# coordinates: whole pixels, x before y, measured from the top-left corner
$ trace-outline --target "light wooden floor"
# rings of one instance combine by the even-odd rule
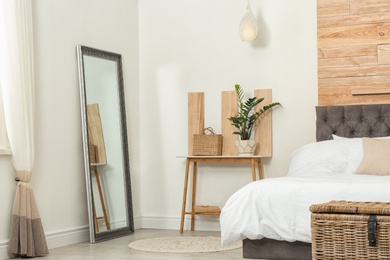
[[[37,260],[50,259],[54,259],[58,260],[67,259],[78,260],[83,259],[89,259],[104,260],[113,259],[156,260],[167,259],[172,260],[176,260],[180,259],[189,260],[216,259],[232,260],[237,259],[242,259],[242,248],[238,249],[211,253],[172,254],[166,253],[151,253],[134,250],[129,248],[128,244],[133,241],[146,238],[170,236],[179,236],[179,230],[153,230],[143,229],[141,230],[137,230],[132,235],[111,240],[94,244],[90,244],[86,242],[50,250],[49,256],[36,258]],[[220,232],[198,231],[184,231],[183,236],[220,236]]]

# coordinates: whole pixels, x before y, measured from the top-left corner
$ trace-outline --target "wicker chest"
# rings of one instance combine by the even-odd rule
[[[313,259],[327,259],[331,260],[340,259],[390,259],[390,203],[362,202],[338,201],[332,201],[327,203],[314,205],[310,206],[311,216],[312,254]]]

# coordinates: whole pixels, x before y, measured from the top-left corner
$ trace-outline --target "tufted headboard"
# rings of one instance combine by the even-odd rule
[[[340,136],[352,138],[353,137],[375,137],[390,136],[390,104],[382,104],[378,105],[358,105],[336,106],[316,106],[316,113],[317,117],[316,124],[316,137],[317,141],[320,141],[332,139],[332,134]]]

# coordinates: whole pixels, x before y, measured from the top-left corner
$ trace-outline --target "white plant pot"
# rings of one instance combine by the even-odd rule
[[[256,141],[254,140],[238,140],[240,141],[235,141],[235,143],[238,153],[239,156],[253,156],[256,148]]]

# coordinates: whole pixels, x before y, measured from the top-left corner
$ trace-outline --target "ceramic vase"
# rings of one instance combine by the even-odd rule
[[[253,156],[256,148],[256,141],[254,140],[238,140],[240,141],[235,141],[235,143],[238,153],[239,156]]]

